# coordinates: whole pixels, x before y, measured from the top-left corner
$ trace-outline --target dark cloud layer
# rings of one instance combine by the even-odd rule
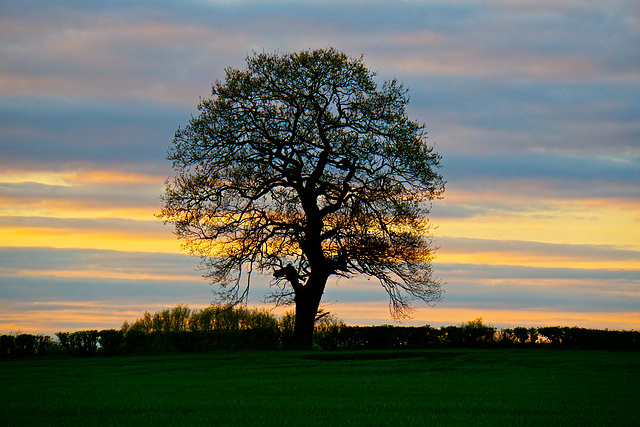
[[[89,163],[115,167],[135,164],[163,170],[166,165],[166,152],[172,136],[177,127],[188,120],[188,112],[160,104],[116,102],[93,99],[51,97],[13,97],[4,100],[0,107],[0,131],[3,139],[0,166],[10,168],[18,163],[46,163],[56,168],[66,165]]]
[[[173,131],[194,111],[198,96],[207,96],[210,83],[223,75],[225,65],[242,66],[243,57],[252,50],[287,50],[334,45],[354,55],[362,54],[373,69],[380,68],[382,79],[397,75],[411,88],[411,109],[426,124],[447,158],[449,179],[511,175],[620,180],[636,179],[640,160],[637,155],[640,124],[640,56],[634,47],[640,36],[632,2],[615,2],[604,5],[569,2],[555,4],[484,2],[406,2],[401,5],[383,3],[290,2],[200,2],[176,3],[67,2],[51,4],[36,1],[4,6],[3,20],[11,26],[4,32],[3,55],[8,59],[0,69],[4,75],[51,83],[37,93],[5,95],[2,100],[2,162],[93,162],[161,165]],[[586,154],[632,162],[621,166],[595,158],[575,158]],[[521,65],[524,57],[534,58],[528,67]]]

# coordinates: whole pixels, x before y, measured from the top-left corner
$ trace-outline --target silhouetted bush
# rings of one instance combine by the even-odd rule
[[[17,357],[35,356],[36,352],[37,346],[37,341],[35,335],[25,334],[21,334],[16,336],[15,341],[15,352]]]
[[[0,359],[42,356],[48,353],[54,354],[57,346],[52,342],[49,336],[25,334],[20,334],[15,336],[11,335],[0,335]]]
[[[83,331],[79,331],[71,333],[67,332],[57,332],[56,335],[61,346],[66,349],[69,353],[77,355],[88,356],[95,354],[98,348],[98,344],[99,334],[97,330],[87,330]]]
[[[640,331],[617,331],[601,330],[572,327],[543,327],[538,329],[538,333],[547,338],[552,346],[565,348],[584,349],[619,350],[640,350]]]
[[[547,338],[553,346],[560,346],[564,340],[565,330],[569,328],[555,327],[542,327],[538,329],[539,334]]]
[[[517,327],[512,329],[507,328],[496,331],[496,337],[497,343],[502,347],[516,347],[530,346],[536,344],[538,340],[538,333],[536,328],[531,328]]]
[[[459,326],[449,326],[441,328],[443,343],[450,347],[473,348],[490,346],[500,342],[501,335],[496,333],[496,328],[482,324],[482,318],[480,318],[464,323]],[[514,336],[512,330],[507,330],[507,334],[501,334],[506,337],[502,339],[511,341]]]
[[[317,348],[327,350],[334,350],[342,348],[350,348],[345,339],[345,330],[346,326],[342,325],[334,325],[332,326],[324,326],[320,329],[316,328],[314,335],[314,344]]]
[[[109,329],[106,330],[102,330],[98,332],[99,337],[100,351],[107,355],[113,355],[118,353],[122,344],[123,338],[123,334],[121,330]]]
[[[149,351],[148,338],[148,334],[144,331],[136,329],[129,329],[124,335],[124,351],[127,353],[140,353]]]
[[[146,312],[132,324],[125,322],[122,328],[124,333],[130,330],[138,330],[146,333],[157,332],[197,331],[204,332],[218,330],[229,330],[267,328],[277,328],[279,324],[278,320],[266,310],[262,310],[213,305],[202,310],[193,310],[184,305],[179,305],[171,309],[165,309],[153,314]]]
[[[514,336],[516,337],[518,345],[519,344],[525,344],[530,341],[529,329],[522,327],[517,327],[513,329]]]
[[[70,334],[69,332],[57,332],[56,335],[58,339],[59,344],[65,349],[68,351],[71,350],[70,346],[71,346],[69,338]]]
[[[0,358],[9,358],[15,356],[15,337],[10,335],[0,335]]]
[[[50,341],[50,337],[41,335],[20,334],[16,336],[8,335],[0,335],[0,358],[17,358],[39,356],[44,355],[51,343]]]
[[[507,328],[500,330],[497,335],[497,342],[500,347],[512,347],[518,344],[518,339],[513,329]]]

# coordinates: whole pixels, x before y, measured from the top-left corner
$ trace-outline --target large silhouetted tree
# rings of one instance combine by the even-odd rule
[[[413,298],[435,303],[441,296],[441,283],[432,276],[431,260],[433,255],[427,218],[431,200],[444,192],[444,182],[438,171],[440,156],[427,144],[424,126],[408,119],[405,108],[409,100],[406,89],[396,80],[387,81],[379,88],[373,80],[375,74],[365,67],[361,58],[357,60],[331,48],[282,55],[262,53],[248,57],[246,70],[227,68],[224,82],[217,81],[212,87],[212,98],[200,101],[199,114],[176,133],[169,155],[176,174],[167,184],[162,217],[175,225],[176,234],[184,241],[190,253],[202,257],[210,281],[218,285],[218,300],[234,304],[247,299],[251,270],[266,272],[273,277],[269,299],[277,304],[296,304],[295,334],[299,347],[311,347],[314,324],[328,277],[374,276],[389,294],[391,314],[400,318],[410,312]],[[241,279],[245,270],[248,280]]]

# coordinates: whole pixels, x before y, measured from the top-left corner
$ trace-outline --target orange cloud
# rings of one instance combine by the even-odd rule
[[[125,172],[113,170],[92,170],[90,171],[78,171],[62,174],[67,180],[73,184],[97,184],[110,185],[115,184],[119,185],[123,184],[146,185],[158,186],[162,187],[166,177],[155,175]]]
[[[173,281],[182,283],[192,281],[202,282],[204,284],[202,277],[196,274],[190,275],[166,274],[158,274],[146,272],[108,270],[93,269],[85,270],[19,270],[10,272],[15,276],[30,277],[40,277],[69,278],[76,279],[80,278],[91,279],[106,279],[129,280]]]
[[[0,197],[0,222],[2,216],[23,217],[78,218],[114,218],[151,221],[160,208],[159,196],[162,192],[164,178],[156,175],[122,172],[113,170],[67,171],[63,172],[47,171],[29,171],[10,170],[0,173],[0,183],[17,184],[25,184],[25,188],[19,187]],[[47,187],[33,187],[28,184],[52,186],[52,190],[48,192]]]
[[[0,240],[3,246],[28,247],[73,248],[84,248],[114,250],[126,252],[158,252],[177,253],[181,252],[179,243],[169,231],[154,233],[132,233],[113,231],[61,229],[40,227],[26,228],[19,228],[15,227],[7,228],[0,227]]]
[[[536,251],[519,249],[513,250],[499,250],[488,248],[483,250],[478,248],[468,249],[461,247],[450,249],[445,244],[437,253],[435,264],[463,264],[486,265],[519,266],[550,268],[595,269],[640,269],[640,259],[606,259],[592,255],[566,253],[564,254],[557,251],[545,254],[543,246]]]
[[[80,219],[123,219],[141,221],[152,221],[160,208],[151,206],[130,207],[118,206],[117,201],[103,200],[97,200],[41,199],[25,197],[20,198],[0,197],[0,223],[3,216],[22,217],[41,217],[67,219],[73,218]]]
[[[586,210],[578,206],[573,208],[567,207],[533,209],[519,212],[515,209],[511,212],[487,213],[469,218],[433,218],[433,222],[438,224],[436,236],[460,237],[501,240],[513,240],[565,244],[577,244],[608,245],[640,250],[640,224],[636,219],[640,210],[619,209],[615,206],[605,206],[599,209]]]
[[[21,183],[35,183],[54,186],[63,186],[68,187],[73,185],[67,180],[67,174],[63,173],[43,171],[8,170],[4,170],[0,175],[0,183],[18,184]]]
[[[0,300],[0,333],[26,333],[52,335],[59,331],[72,331],[94,329],[119,329],[124,321],[140,315],[137,311],[126,305],[120,306],[106,301],[66,302],[41,303],[37,302],[14,304],[15,309]]]
[[[5,183],[37,183],[46,185],[61,186],[73,186],[91,184],[105,184],[107,185],[120,184],[151,185],[162,186],[166,177],[157,175],[105,169],[101,170],[83,170],[83,169],[67,171],[46,171],[15,169],[8,169],[0,173],[0,182]]]

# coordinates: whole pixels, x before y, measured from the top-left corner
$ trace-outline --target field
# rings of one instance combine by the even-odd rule
[[[450,350],[371,352],[229,352],[156,356],[134,356],[4,361],[0,363],[0,426],[68,425],[307,425],[311,426],[350,425],[558,425],[588,426],[593,425],[640,426],[640,355],[636,352],[608,352],[535,349],[531,350]]]

